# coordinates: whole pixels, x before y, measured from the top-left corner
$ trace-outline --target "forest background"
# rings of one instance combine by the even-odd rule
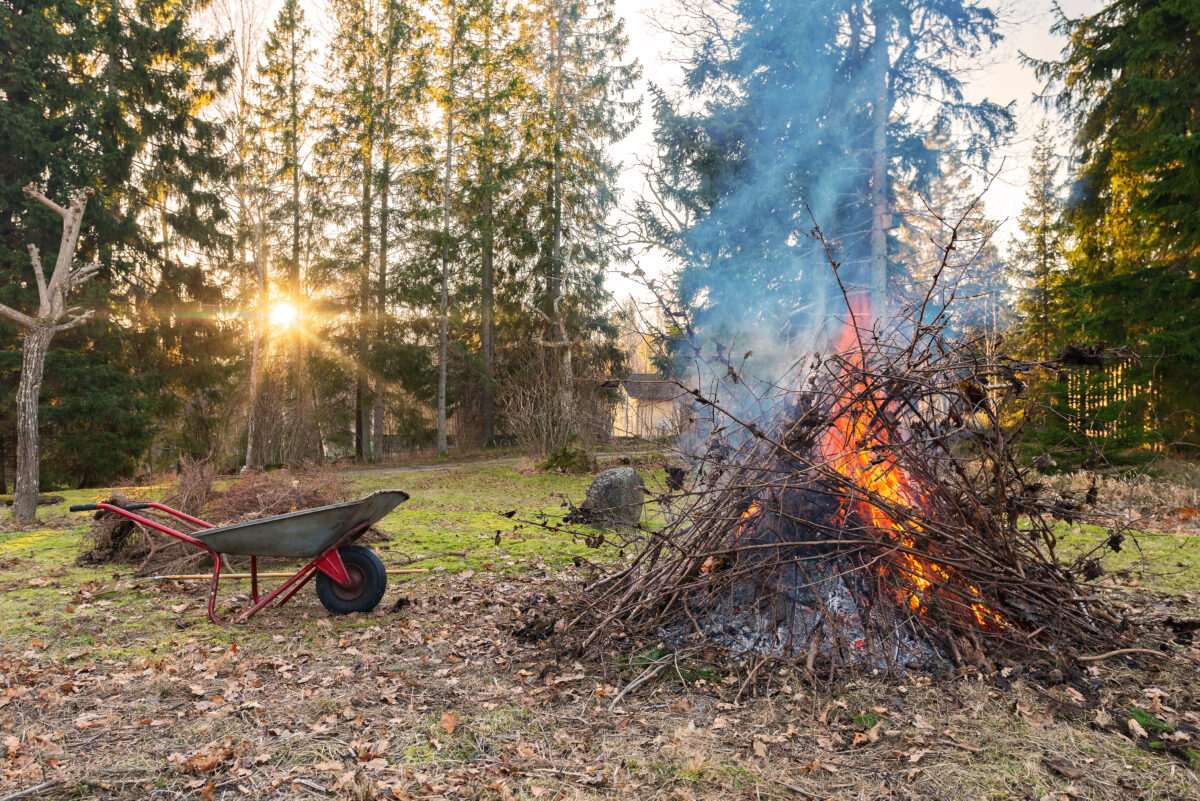
[[[1077,461],[1185,446],[1196,437],[1200,354],[1200,184],[1195,143],[1195,8],[1170,2],[1115,2],[1093,16],[1054,21],[1065,48],[1061,59],[1026,63],[1046,85],[1045,105],[1059,122],[1039,130],[1032,150],[1016,245],[1002,252],[980,196],[1014,127],[1013,109],[969,98],[970,68],[999,42],[996,12],[981,4],[920,2],[793,4],[782,14],[768,2],[681,0],[657,14],[678,55],[679,85],[643,82],[622,21],[610,0],[334,0],[317,9],[298,2],[64,2],[0,3],[0,302],[18,310],[37,305],[27,245],[53,255],[61,222],[20,193],[32,181],[54,198],[92,187],[78,259],[100,263],[101,274],[74,299],[94,317],[53,340],[40,399],[42,486],[92,486],[173,466],[183,456],[211,458],[226,469],[338,459],[376,461],[397,450],[462,448],[515,439],[536,453],[564,441],[605,437],[613,396],[602,384],[625,371],[620,329],[639,326],[669,343],[679,339],[679,320],[631,314],[606,292],[606,278],[657,260],[656,285],[701,329],[708,321],[775,331],[811,290],[779,293],[779,276],[803,248],[790,237],[815,201],[839,251],[896,299],[914,291],[942,259],[947,220],[966,215],[961,324],[1024,356],[1048,356],[1077,341],[1131,345],[1143,359],[1035,385],[1044,412],[1027,422],[1041,447]],[[0,319],[0,485],[14,474],[21,333]],[[653,148],[620,164],[618,144],[635,126],[644,99],[654,115]],[[740,281],[734,303],[756,315],[716,313],[730,273]],[[797,62],[821,81],[819,92],[794,92]],[[832,188],[823,172],[796,168],[815,161],[852,177]],[[621,198],[621,170],[635,171],[644,189]],[[746,192],[783,201],[768,210],[742,201]],[[847,135],[830,144],[835,117]]]

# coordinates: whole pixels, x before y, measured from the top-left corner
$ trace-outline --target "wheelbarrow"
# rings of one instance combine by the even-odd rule
[[[104,511],[117,514],[208,552],[214,560],[208,606],[208,618],[221,626],[215,610],[223,554],[250,556],[251,605],[235,617],[233,622],[243,622],[281,596],[277,606],[282,606],[315,576],[317,598],[334,615],[372,611],[386,591],[387,574],[381,559],[368,548],[351,543],[410,496],[401,490],[381,490],[358,500],[223,526],[217,526],[156,502],[139,502],[120,505],[105,503],[71,505],[70,512]],[[306,565],[260,601],[257,565],[258,557],[275,557],[308,560]],[[168,527],[135,513],[152,508],[200,528],[189,534]]]

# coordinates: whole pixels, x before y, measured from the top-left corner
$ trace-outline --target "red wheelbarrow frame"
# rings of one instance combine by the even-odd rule
[[[350,586],[350,577],[338,552],[338,548],[370,527],[371,523],[365,522],[350,529],[347,533],[264,598],[259,600],[257,569],[257,556],[250,555],[251,590],[252,606],[233,618],[233,622],[244,622],[271,603],[283,593],[288,592],[276,605],[281,606],[289,600],[320,571],[342,586]],[[202,540],[133,513],[138,510],[150,508],[163,512],[202,528],[215,528],[212,524],[156,502],[131,503],[124,507],[108,503],[85,504],[72,507],[72,511],[104,510],[121,516],[209,552],[213,559],[213,570],[207,611],[209,619],[217,625],[225,625],[217,616],[215,609],[221,570],[221,555]]]

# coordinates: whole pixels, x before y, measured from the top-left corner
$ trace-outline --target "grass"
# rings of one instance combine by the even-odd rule
[[[1200,586],[1200,532],[1188,534],[1147,531],[1128,534],[1120,544],[1121,550],[1117,552],[1106,546],[1099,551],[1109,581],[1116,580],[1126,585],[1139,585],[1147,589],[1174,593],[1193,591]],[[1058,552],[1061,559],[1068,560],[1089,552],[1109,539],[1110,531],[1100,526],[1060,523],[1055,530],[1059,543]]]
[[[1112,662],[1096,664],[1086,710],[1055,706],[1060,691],[1014,674],[1004,691],[975,675],[911,686],[861,679],[815,690],[793,670],[772,670],[760,695],[735,697],[742,682],[714,663],[685,660],[630,693],[610,712],[611,694],[668,652],[656,648],[610,663],[558,651],[556,642],[525,643],[512,637],[537,599],[561,586],[556,570],[574,556],[605,557],[565,533],[520,522],[563,513],[564,496],[579,502],[590,476],[525,475],[508,464],[472,464],[417,472],[365,471],[350,475],[358,493],[394,486],[413,496],[380,524],[394,539],[377,547],[389,566],[430,555],[428,576],[394,577],[381,608],[369,615],[330,618],[307,589],[282,610],[266,610],[247,626],[214,627],[203,616],[204,585],[121,587],[129,566],[79,567],[73,563],[89,517],[65,513],[66,505],[105,498],[106,490],[65,491],[63,504],[41,509],[41,527],[13,531],[0,511],[0,665],[0,727],[10,754],[0,748],[0,796],[35,783],[42,769],[66,782],[48,797],[89,799],[462,797],[483,799],[610,798],[877,798],[882,785],[905,787],[909,797],[998,801],[1032,797],[1124,798],[1181,799],[1194,797],[1200,745],[1171,739],[1192,729],[1179,716],[1197,707],[1195,677],[1124,670]],[[1194,593],[1200,585],[1200,557],[1194,536],[1149,533],[1108,559],[1110,578],[1125,570],[1138,589]],[[1082,553],[1107,536],[1101,528],[1063,526],[1059,531],[1062,554]],[[220,746],[233,754],[208,772],[180,768],[170,755],[190,756]],[[1046,768],[1051,756],[1086,766],[1087,776],[1073,783]],[[377,765],[352,756],[367,743],[387,743]],[[1126,719],[1136,720],[1151,736],[1139,744],[1124,736]],[[41,760],[22,773],[4,771],[26,752]],[[1164,708],[1147,711],[1150,688],[1165,690]],[[1108,710],[1114,723],[1104,729],[1094,723],[1096,710]],[[223,594],[225,607],[249,586],[231,585]],[[39,737],[49,737],[63,752],[39,751]],[[86,728],[93,714],[107,715],[103,728]],[[878,743],[854,735],[877,727]],[[458,716],[452,732],[442,724],[448,711]]]
[[[134,659],[148,656],[177,640],[181,617],[202,617],[203,586],[196,581],[187,610],[171,611],[182,602],[153,586],[120,589],[119,582],[131,577],[131,566],[81,567],[73,564],[91,516],[67,512],[68,505],[102,500],[110,496],[111,489],[65,490],[63,502],[38,509],[42,527],[31,530],[3,530],[12,513],[0,510],[0,564],[9,567],[0,585],[7,601],[0,612],[0,650],[24,652],[32,641],[45,644],[46,655],[60,658],[82,648],[101,658]],[[563,532],[521,522],[541,515],[562,516],[566,497],[579,503],[590,481],[591,476],[525,475],[506,465],[468,465],[444,470],[392,473],[385,471],[358,472],[349,476],[357,494],[393,487],[407,491],[412,498],[378,524],[393,539],[375,548],[387,566],[400,566],[415,558],[434,557],[419,563],[435,572],[451,574],[469,570],[491,571],[506,575],[553,570],[580,554],[595,559],[597,552]],[[223,601],[248,593],[248,583],[232,582],[221,590]],[[166,487],[137,488],[137,499],[161,499]],[[388,581],[402,592],[405,583],[420,579],[393,575]],[[237,636],[258,637],[251,626]],[[219,642],[227,630],[214,630],[211,636]],[[311,600],[304,591],[292,603]],[[519,510],[511,520],[500,513]],[[308,636],[319,640],[320,633],[312,630]]]

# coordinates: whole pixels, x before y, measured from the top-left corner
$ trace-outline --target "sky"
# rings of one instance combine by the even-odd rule
[[[1018,129],[1010,141],[996,148],[992,167],[1000,170],[983,202],[988,217],[1002,223],[994,239],[1002,252],[1007,252],[1017,231],[1016,221],[1024,201],[1032,135],[1048,113],[1034,99],[1042,88],[1031,69],[1020,64],[1021,51],[1036,58],[1056,58],[1065,41],[1049,31],[1055,18],[1050,0],[1008,0],[1002,5],[991,5],[999,18],[1003,40],[974,64],[964,64],[970,100],[987,98],[1003,105],[1013,102]],[[671,0],[616,0],[617,10],[625,19],[630,42],[629,53],[638,59],[644,74],[637,91],[644,94],[648,81],[671,89],[678,85],[682,69],[670,60],[671,39],[652,24],[646,15],[670,7]],[[630,203],[642,192],[642,177],[632,165],[639,154],[647,155],[653,150],[653,119],[649,104],[643,101],[639,126],[613,149],[617,158],[625,165],[621,183],[624,203]],[[617,274],[632,267],[616,263],[606,282],[615,300],[645,295],[641,287]],[[1068,16],[1076,17],[1096,12],[1104,5],[1098,0],[1059,0],[1059,5]],[[652,252],[639,257],[638,263],[648,274],[659,275],[671,268],[661,255]],[[1064,136],[1059,152],[1065,155],[1069,149]]]

